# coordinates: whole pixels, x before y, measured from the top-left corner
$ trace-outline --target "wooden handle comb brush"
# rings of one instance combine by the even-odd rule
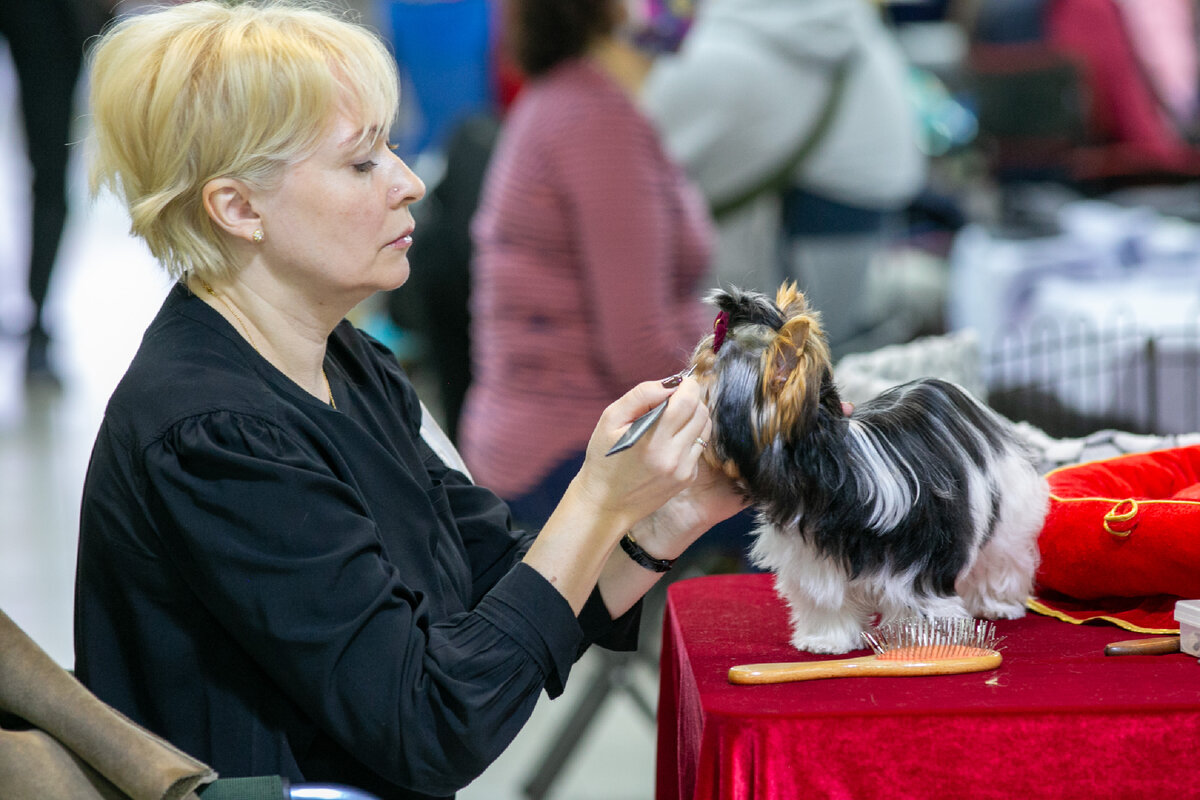
[[[835,660],[738,665],[729,669],[728,680],[733,684],[748,685],[855,676],[914,676],[956,674],[991,670],[1000,666],[1002,660],[993,624],[985,621],[937,618],[920,619],[888,625],[862,635],[876,655]]]
[[[1180,652],[1180,636],[1175,635],[1113,642],[1105,646],[1105,655],[1113,656],[1122,655],[1153,655],[1168,654]]]

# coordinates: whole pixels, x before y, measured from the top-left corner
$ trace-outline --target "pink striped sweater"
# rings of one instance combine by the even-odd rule
[[[524,493],[567,456],[583,451],[603,408],[639,381],[665,377],[680,369],[699,337],[708,330],[714,313],[698,300],[712,244],[711,224],[702,197],[665,153],[651,125],[617,84],[590,62],[580,60],[564,64],[525,87],[510,110],[492,158],[472,230],[475,248],[471,295],[473,375],[461,426],[462,452],[477,481],[510,500]]]

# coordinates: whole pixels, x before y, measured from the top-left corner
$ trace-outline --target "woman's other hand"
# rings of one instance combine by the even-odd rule
[[[674,560],[711,527],[747,507],[749,501],[729,477],[700,457],[705,447],[694,443],[696,454],[694,478],[631,528],[631,533],[638,544],[653,558]],[[610,558],[599,581],[602,597],[614,618],[624,613],[653,585],[660,575],[641,567],[619,550]],[[709,425],[704,428],[706,442],[711,429]]]
[[[731,479],[706,461],[701,459],[697,480],[674,496],[637,526],[637,538],[648,550],[665,558],[676,558],[709,529],[748,507],[749,499]]]

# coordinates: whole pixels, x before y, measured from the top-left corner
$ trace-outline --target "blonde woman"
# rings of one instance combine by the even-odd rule
[[[91,85],[96,145],[93,185],[114,190],[128,205],[133,229],[177,281],[111,399],[94,448],[83,498],[77,581],[77,675],[104,700],[218,770],[223,777],[268,775],[351,784],[386,797],[447,797],[473,779],[500,753],[528,717],[540,692],[560,693],[572,663],[591,641],[624,648],[635,644],[639,599],[660,574],[655,571],[743,501],[699,460],[711,424],[694,380],[643,383],[605,409],[592,436],[588,457],[550,521],[536,537],[510,529],[505,505],[442,460],[421,435],[422,405],[392,354],[343,319],[368,295],[404,284],[414,229],[410,209],[425,187],[386,144],[397,106],[395,62],[375,35],[326,11],[275,2],[231,5],[203,0],[129,18],[107,31],[94,50]],[[635,417],[670,396],[666,413],[642,442],[615,457],[603,456]]]

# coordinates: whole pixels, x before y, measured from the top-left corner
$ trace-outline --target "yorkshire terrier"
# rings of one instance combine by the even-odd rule
[[[714,291],[708,298],[719,310],[713,333],[699,343],[692,357],[695,377],[706,387],[714,429],[706,458],[738,483],[757,510],[759,522],[750,562],[774,574],[776,590],[789,606],[793,646],[813,653],[843,653],[862,647],[862,631],[910,616],[1006,618],[1023,617],[1039,556],[1036,540],[1048,507],[1048,488],[1010,423],[956,385],[930,377],[897,386],[858,406],[848,417],[843,409],[819,315],[791,283],[782,285],[773,303],[767,295],[735,289]]]

